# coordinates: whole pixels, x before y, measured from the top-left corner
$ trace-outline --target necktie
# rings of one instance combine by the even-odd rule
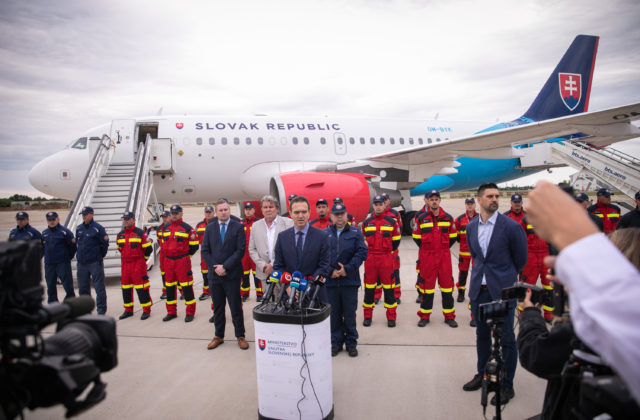
[[[226,231],[226,223],[222,223],[221,226],[220,233],[221,237],[221,241],[223,244]]]
[[[296,244],[296,250],[298,263],[300,263],[301,259],[302,259],[303,243],[303,232],[298,231],[297,234],[298,236]]]

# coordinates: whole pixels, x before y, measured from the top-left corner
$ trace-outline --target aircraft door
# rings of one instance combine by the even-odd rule
[[[112,159],[112,163],[135,163],[135,153],[136,149],[135,132],[135,120],[129,119],[125,120],[113,120],[112,122],[110,135],[111,139],[115,145],[115,151]]]
[[[341,133],[335,133],[334,136],[334,141],[335,153],[341,155],[342,155],[346,154],[347,144],[345,135]]]

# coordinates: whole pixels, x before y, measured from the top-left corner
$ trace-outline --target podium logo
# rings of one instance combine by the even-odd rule
[[[266,343],[264,339],[258,339],[258,344],[261,351],[265,350],[266,346]]]

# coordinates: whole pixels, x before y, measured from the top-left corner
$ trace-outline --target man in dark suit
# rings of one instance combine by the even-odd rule
[[[527,241],[525,233],[517,222],[498,212],[499,191],[495,183],[482,184],[478,190],[478,202],[480,206],[480,216],[472,220],[467,227],[467,243],[474,262],[471,278],[469,294],[473,318],[476,322],[477,373],[474,378],[462,387],[466,392],[480,389],[486,364],[491,352],[491,332],[488,324],[478,319],[478,305],[500,299],[502,289],[513,285],[517,280],[518,274],[527,263]],[[515,336],[513,331],[515,300],[508,301],[508,311],[503,320],[502,355],[507,374],[501,390],[501,404],[505,404],[514,396],[513,381],[517,364],[517,352]],[[491,403],[496,405],[495,395]]]
[[[322,276],[326,279],[331,271],[328,235],[321,230],[309,225],[310,207],[308,200],[302,196],[297,196],[290,201],[290,215],[294,222],[294,226],[279,233],[276,243],[275,250],[274,270],[292,273],[298,270],[305,278]],[[326,292],[323,288],[319,292],[318,297],[321,301],[326,303],[328,299]]]
[[[214,349],[224,342],[224,336],[226,320],[225,313],[226,300],[228,300],[236,336],[240,349],[247,350],[249,346],[245,339],[245,331],[242,308],[239,279],[242,275],[242,258],[246,247],[244,230],[242,224],[230,218],[230,208],[227,200],[221,199],[216,202],[217,220],[209,223],[206,228],[201,251],[209,270],[209,284],[214,306],[215,335],[206,348]]]

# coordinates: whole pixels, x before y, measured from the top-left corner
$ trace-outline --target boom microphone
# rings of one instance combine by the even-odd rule
[[[324,286],[326,282],[326,279],[321,275],[317,275],[314,280],[313,282],[314,286],[314,291],[311,299],[309,304],[309,308],[314,308],[315,306],[317,296],[320,289],[320,288]]]
[[[283,272],[281,276],[280,282],[281,288],[275,303],[278,305],[280,304],[286,290],[291,281],[291,274],[287,272]]]
[[[268,284],[266,293],[264,294],[262,304],[266,304],[271,299],[276,284],[280,282],[280,277],[281,279],[282,273],[279,271],[273,271],[267,280]]]
[[[302,280],[302,275],[299,271],[295,271],[291,276],[291,280],[290,284],[291,290],[291,294],[289,297],[288,305],[291,307],[293,303],[295,296],[295,291],[299,289],[300,284],[300,280]]]

